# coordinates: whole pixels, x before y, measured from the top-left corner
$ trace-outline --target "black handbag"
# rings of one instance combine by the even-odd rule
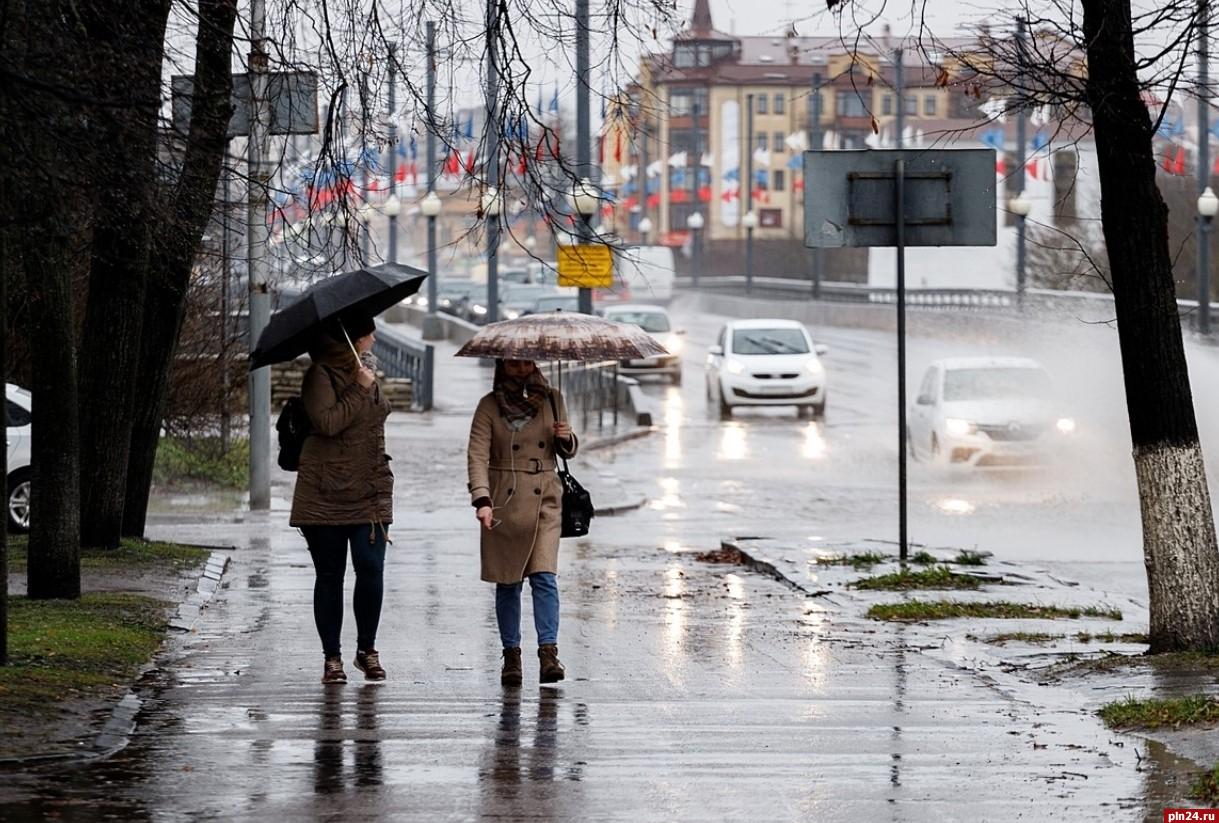
[[[563,487],[561,503],[561,537],[580,537],[588,534],[591,521],[594,516],[595,508],[589,493],[571,474],[568,468],[566,458],[560,457],[563,466],[557,472]],[[555,420],[559,420],[552,391],[549,398]]]

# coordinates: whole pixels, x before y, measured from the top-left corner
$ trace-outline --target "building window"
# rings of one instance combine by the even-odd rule
[[[759,225],[762,228],[782,228],[782,210],[775,208],[758,209]]]
[[[762,94],[756,96],[756,114],[766,114],[768,107],[768,99],[766,95]]]
[[[862,117],[867,116],[868,112],[863,99],[855,91],[837,91],[836,108],[836,115],[839,117]]]
[[[695,64],[695,51],[692,45],[681,45],[676,48],[674,54],[674,63],[677,68],[692,68]]]
[[[928,96],[924,98],[924,115],[928,117],[935,117],[937,109],[937,99],[933,96]]]
[[[776,114],[781,114],[785,113],[785,97],[781,94],[775,94],[773,102],[773,112]]]
[[[887,93],[882,96],[882,116],[889,116],[893,114],[893,96]]]
[[[785,144],[784,140],[785,136],[784,132],[778,131],[773,134],[773,148],[775,152],[781,152],[785,151]]]
[[[675,90],[671,91],[669,100],[670,106],[670,115],[674,117],[682,117],[691,115],[693,98],[689,89]]]
[[[918,99],[916,95],[907,95],[905,98],[904,114],[911,115],[918,115]]]
[[[769,137],[767,133],[762,132],[755,135],[756,141],[755,149],[765,151],[769,150]]]
[[[779,169],[773,171],[773,189],[776,191],[785,191],[786,189],[785,170]]]

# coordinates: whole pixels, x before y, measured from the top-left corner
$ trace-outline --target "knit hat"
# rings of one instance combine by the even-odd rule
[[[343,330],[354,341],[375,331],[376,325],[374,318],[364,309],[357,306],[346,310],[339,314],[336,323],[333,328],[332,336],[339,340],[343,340]]]

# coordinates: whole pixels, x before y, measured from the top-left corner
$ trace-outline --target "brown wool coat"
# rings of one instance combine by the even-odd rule
[[[303,443],[289,523],[294,527],[320,525],[391,524],[393,517],[393,476],[385,449],[384,423],[391,406],[376,384],[366,389],[355,381],[352,366],[354,355],[348,345],[322,337],[324,343],[313,354],[314,361],[303,378],[301,396],[313,430]]]
[[[541,572],[557,573],[561,522],[561,484],[555,471],[556,445],[563,446],[562,456],[572,458],[578,450],[578,441],[574,433],[569,444],[557,443],[553,435],[554,416],[549,402],[519,431],[513,432],[500,412],[492,392],[480,399],[472,421],[468,449],[468,479],[471,503],[484,496],[493,501],[493,518],[501,522],[489,531],[480,525],[481,580],[514,585],[530,574]],[[552,388],[560,419],[567,419],[566,407],[560,393]]]

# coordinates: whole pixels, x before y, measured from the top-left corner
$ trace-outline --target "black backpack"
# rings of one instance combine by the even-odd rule
[[[304,407],[302,399],[298,394],[286,399],[276,424],[279,445],[278,464],[282,470],[297,471],[304,442],[313,429]]]

